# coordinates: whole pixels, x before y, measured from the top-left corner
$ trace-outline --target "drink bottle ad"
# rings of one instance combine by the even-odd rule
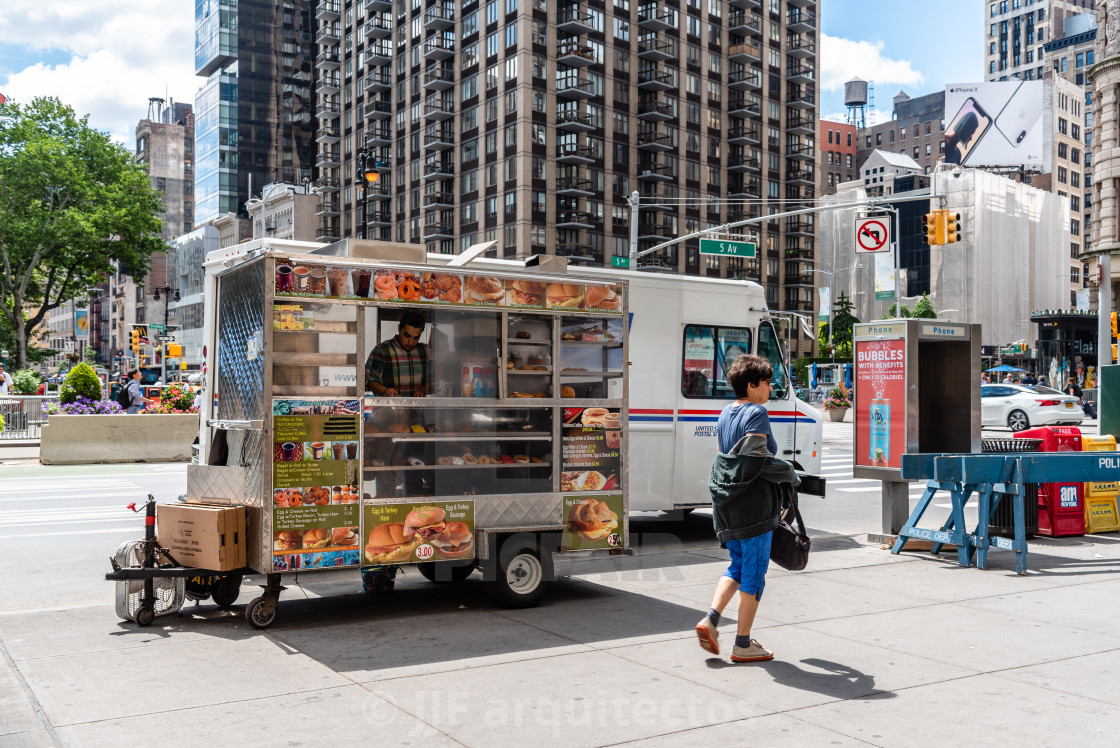
[[[891,340],[857,341],[855,345],[856,358],[855,409],[855,463],[862,466],[886,468],[901,468],[901,454],[905,451],[906,376],[905,339]]]

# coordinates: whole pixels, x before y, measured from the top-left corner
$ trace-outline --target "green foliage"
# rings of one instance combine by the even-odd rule
[[[81,363],[72,368],[66,376],[60,388],[60,402],[64,405],[72,403],[81,397],[96,401],[102,399],[102,384],[95,371],[87,364]]]
[[[32,395],[36,394],[41,380],[37,372],[29,369],[23,369],[12,374],[13,386],[15,394]]]
[[[903,304],[900,312],[896,313],[897,305],[892,304],[888,309],[886,314],[881,319],[909,318],[914,316],[912,310]]]
[[[95,364],[97,359],[97,350],[91,346],[87,345],[84,349],[83,356],[84,361],[91,364]]]
[[[902,304],[900,311],[896,314],[897,305],[892,304],[888,309],[887,313],[880,319],[911,318],[936,319],[939,315],[934,309],[932,304],[927,294],[923,294],[921,298],[912,309]]]
[[[824,409],[829,409],[846,408],[851,407],[851,403],[847,396],[846,390],[840,387],[835,387],[829,391],[827,398],[823,402]]]
[[[17,368],[25,368],[28,361],[28,339],[50,310],[86,294],[86,289],[113,271],[113,261],[123,262],[135,277],[144,277],[151,254],[167,247],[160,237],[162,206],[159,193],[152,188],[145,167],[136,163],[128,150],[112,142],[108,134],[95,130],[58,99],[42,97],[22,106],[12,99],[0,105],[0,268],[0,319],[15,338]]]
[[[2,415],[0,415],[0,432],[2,432],[4,428],[5,421]]]
[[[861,321],[852,314],[855,305],[842,291],[833,305],[832,332],[832,343],[835,348],[834,354],[837,358],[844,357],[851,357],[854,324]],[[829,340],[829,324],[825,322],[820,322],[818,333],[819,350],[823,352],[827,351]]]

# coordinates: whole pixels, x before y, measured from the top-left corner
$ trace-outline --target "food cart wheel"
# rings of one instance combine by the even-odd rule
[[[263,595],[252,600],[246,608],[245,615],[247,621],[253,628],[262,629],[270,627],[275,621],[278,611],[277,598],[270,595]]]
[[[241,586],[243,579],[241,575],[224,575],[216,578],[211,587],[211,595],[215,604],[224,609],[228,609],[235,604],[239,595]]]
[[[442,562],[438,564],[434,562],[422,562],[417,564],[418,571],[429,581],[435,583],[460,583],[466,580],[473,572],[475,568],[473,562],[465,565],[454,565],[450,562]]]
[[[154,607],[150,605],[143,605],[136,611],[134,619],[138,626],[148,626],[154,621],[155,613]]]
[[[496,579],[488,583],[489,594],[497,603],[510,608],[522,608],[535,606],[545,597],[553,577],[552,553],[547,551],[542,552],[537,543],[515,536],[506,540],[501,547]]]

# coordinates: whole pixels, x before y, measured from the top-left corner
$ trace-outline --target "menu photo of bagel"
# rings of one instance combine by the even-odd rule
[[[506,290],[502,280],[498,278],[485,276],[466,276],[463,283],[464,289],[463,299],[465,303],[480,305],[500,305],[504,302],[506,295]]]

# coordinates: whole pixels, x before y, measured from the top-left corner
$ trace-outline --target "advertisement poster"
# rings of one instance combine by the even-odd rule
[[[563,415],[561,450],[561,492],[584,492],[608,490],[617,490],[620,486],[621,447],[622,433],[621,415],[619,409],[595,408],[564,408]]]
[[[822,322],[826,322],[830,319],[831,301],[830,296],[832,290],[828,287],[822,287],[817,290],[819,291],[820,305],[818,315],[818,320]]]
[[[568,283],[546,283],[536,279],[516,279],[434,272],[327,265],[280,259],[276,266],[275,292],[277,297],[333,299],[371,299],[404,303],[523,308],[528,309],[556,309],[593,312],[599,314],[620,314],[622,307],[621,285],[594,286]],[[274,321],[278,329],[316,329],[292,321],[290,308],[287,315],[279,311]]]
[[[75,338],[79,340],[89,340],[89,329],[90,325],[89,310],[83,309],[77,309],[75,312],[75,320],[74,324]]]
[[[564,530],[561,542],[561,551],[600,549],[621,547],[623,540],[623,530],[620,518],[623,516],[623,498],[621,494],[613,494],[586,498],[574,497],[563,497]]]
[[[953,84],[947,85],[945,95],[945,163],[979,167],[1022,166],[1046,172],[1050,170],[1050,149],[1043,129],[1048,126],[1043,116],[1046,94],[1043,80]]]
[[[691,372],[701,372],[710,376],[714,372],[715,346],[711,328],[690,326],[686,328],[684,343],[684,370]]]
[[[901,455],[906,447],[906,382],[905,355],[906,341],[902,339],[855,341],[856,366],[855,371],[855,465],[884,468],[901,468]]]
[[[352,566],[360,563],[359,507],[360,501],[359,467],[360,400],[275,400],[273,419],[274,447],[273,476],[273,569],[277,571]]]
[[[364,507],[364,533],[362,555],[363,563],[376,565],[428,561],[471,559],[476,555],[474,540],[475,526],[473,501],[440,502],[440,501],[420,503],[400,503],[369,505]]]
[[[876,300],[894,300],[895,276],[894,256],[893,252],[875,255],[875,278],[874,283]]]

